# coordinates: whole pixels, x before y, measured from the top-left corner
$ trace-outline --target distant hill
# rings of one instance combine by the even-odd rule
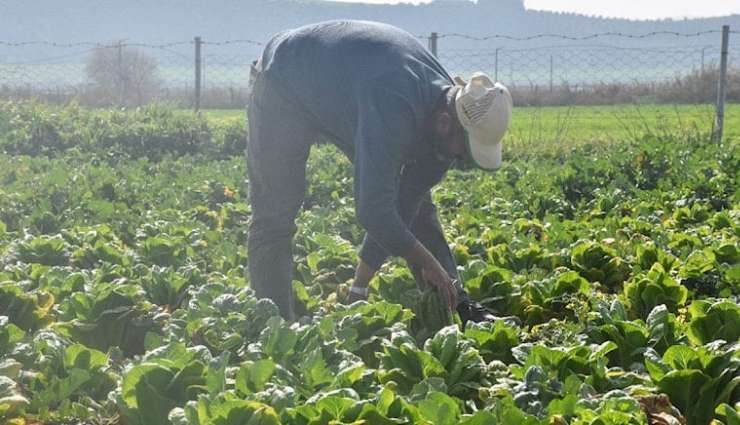
[[[153,43],[186,40],[198,34],[207,40],[248,39],[263,41],[279,30],[321,20],[345,18],[378,20],[396,25],[416,34],[460,32],[473,35],[506,34],[518,36],[541,33],[583,34],[610,31],[633,33],[660,31],[692,32],[719,29],[722,24],[730,24],[740,30],[740,15],[717,18],[649,21],[637,21],[591,17],[569,13],[559,13],[525,10],[522,0],[480,0],[476,3],[463,0],[438,0],[422,5],[372,5],[310,0],[35,0],[0,0],[0,40],[13,42],[39,40],[63,42],[127,40]],[[447,46],[458,42],[450,39]]]
[[[277,32],[309,23],[333,19],[359,19],[381,21],[404,28],[425,43],[431,32],[438,32],[439,59],[450,73],[465,76],[483,70],[511,87],[525,87],[541,102],[540,90],[554,93],[553,87],[560,85],[574,89],[567,95],[605,84],[642,84],[641,89],[655,84],[683,86],[687,75],[700,75],[702,86],[696,90],[705,100],[713,96],[716,80],[704,71],[716,69],[720,55],[720,28],[726,24],[740,31],[740,15],[701,19],[639,21],[527,10],[521,0],[435,0],[428,4],[377,5],[333,2],[324,0],[0,0],[0,88],[9,87],[18,90],[45,90],[61,99],[65,90],[71,93],[88,83],[84,67],[95,47],[85,42],[131,44],[156,61],[166,98],[188,97],[194,85],[194,36],[200,36],[207,43],[202,50],[202,86],[212,90],[212,95],[230,99],[219,104],[239,105],[248,82],[249,64],[263,50],[261,45]],[[618,36],[585,37],[595,33],[618,33],[637,35],[655,32],[699,33],[711,31],[699,37],[685,37],[667,34],[643,38]],[[730,49],[731,72],[739,72],[740,36],[732,33]],[[539,34],[558,34],[573,37],[538,37],[521,40]],[[508,37],[486,38],[495,34]]]

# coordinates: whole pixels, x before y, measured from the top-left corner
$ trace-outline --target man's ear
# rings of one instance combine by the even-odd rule
[[[452,132],[452,117],[447,111],[443,111],[438,114],[435,124],[437,133],[440,137],[449,137]]]

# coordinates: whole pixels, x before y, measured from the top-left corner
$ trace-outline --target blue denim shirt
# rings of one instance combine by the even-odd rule
[[[261,59],[262,72],[285,88],[285,92],[306,111],[320,131],[330,137],[354,162],[354,189],[357,218],[368,233],[360,253],[361,258],[372,267],[379,267],[388,255],[405,256],[416,241],[408,225],[415,215],[423,195],[441,179],[450,163],[434,158],[429,142],[424,139],[433,111],[441,101],[446,89],[454,84],[451,77],[431,54],[415,37],[393,26],[368,21],[328,21],[279,33],[269,41]]]

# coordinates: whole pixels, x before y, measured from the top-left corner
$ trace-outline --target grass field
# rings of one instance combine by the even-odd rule
[[[552,107],[521,107],[515,109],[512,128],[507,140],[513,146],[529,146],[541,142],[551,142],[573,144],[590,141],[622,141],[626,139],[634,139],[646,134],[661,136],[672,135],[705,135],[711,132],[715,116],[714,107],[710,105],[650,105],[643,105]],[[732,139],[740,137],[740,104],[729,104],[726,111],[725,136]],[[243,120],[246,113],[242,110],[206,110],[207,117],[222,120]]]

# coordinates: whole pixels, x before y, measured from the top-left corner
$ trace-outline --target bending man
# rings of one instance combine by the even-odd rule
[[[293,319],[292,271],[292,239],[296,230],[295,219],[304,200],[306,163],[311,145],[323,137],[335,143],[354,163],[354,190],[357,218],[367,232],[359,255],[360,259],[351,291],[352,299],[366,298],[368,283],[389,256],[403,256],[418,279],[437,288],[452,308],[457,310],[463,322],[489,320],[493,317],[478,304],[471,301],[460,284],[458,274],[431,198],[430,189],[441,180],[453,160],[468,160],[489,171],[500,167],[501,141],[511,118],[512,100],[506,88],[482,74],[475,74],[468,83],[454,81],[437,60],[411,35],[390,25],[361,21],[329,21],[282,32],[270,40],[257,64],[249,106],[249,139],[247,155],[252,213],[248,241],[250,283],[257,296],[273,299],[286,319]]]

